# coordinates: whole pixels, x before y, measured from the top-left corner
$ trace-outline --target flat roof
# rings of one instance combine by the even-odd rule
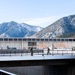
[[[75,38],[0,38],[0,41],[75,41]]]

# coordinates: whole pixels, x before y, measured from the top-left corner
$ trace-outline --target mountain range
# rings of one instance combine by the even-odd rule
[[[45,28],[39,27],[40,26],[35,26],[24,23],[18,23],[14,21],[1,23],[0,26],[0,37],[28,37],[43,38],[62,38],[63,37],[64,38],[75,37],[75,15],[71,15],[64,17],[58,20],[52,24],[51,24]]]
[[[19,23],[12,21],[10,22],[5,22],[1,24],[0,25],[0,37],[29,37],[33,35],[42,29],[42,27],[30,25],[23,23]]]
[[[68,37],[69,38],[70,37],[74,37],[75,35],[75,15],[69,15],[71,16],[64,17],[58,20],[52,24],[45,28],[40,31],[33,36],[33,37],[46,38],[58,38],[58,37],[62,38],[63,36],[63,38]]]

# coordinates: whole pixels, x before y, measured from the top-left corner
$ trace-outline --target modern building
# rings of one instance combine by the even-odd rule
[[[51,38],[53,39],[49,38],[0,38],[0,49],[10,49],[8,48],[17,49],[30,49],[28,48],[32,47],[40,49],[44,49],[48,47],[50,47],[50,49],[53,44],[55,50],[56,49],[71,49],[75,47],[75,38]]]

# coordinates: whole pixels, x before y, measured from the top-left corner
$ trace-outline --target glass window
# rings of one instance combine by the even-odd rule
[[[40,41],[40,39],[35,39],[38,41]]]
[[[45,41],[48,41],[48,39],[45,39]]]
[[[28,37],[28,41],[31,41],[30,37],[29,39]]]
[[[17,41],[17,38],[14,38],[14,41]]]
[[[51,40],[54,41],[56,41],[56,39]]]
[[[37,39],[33,38],[32,37],[32,41],[35,41]]]
[[[8,38],[4,38],[4,41],[8,41]]]
[[[68,41],[68,39],[65,39],[65,41]]]
[[[11,38],[9,38],[9,41],[13,41],[13,39]]]
[[[49,41],[52,41],[52,39],[49,39]]]
[[[60,41],[62,39],[57,39],[57,41]]]
[[[18,41],[22,41],[22,39],[20,38],[18,38]]]
[[[44,41],[44,39],[41,39],[41,41]]]
[[[27,41],[27,39],[25,38],[23,38],[23,41]]]
[[[72,41],[72,39],[69,39],[69,41]]]
[[[64,41],[64,39],[61,39],[61,41]]]
[[[0,41],[3,41],[3,38],[0,38]]]
[[[38,44],[35,42],[28,42],[28,46],[36,46]]]
[[[75,41],[75,39],[72,40]]]

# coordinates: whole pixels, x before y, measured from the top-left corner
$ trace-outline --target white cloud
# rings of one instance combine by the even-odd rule
[[[60,18],[62,17],[59,16],[51,16],[51,17],[39,18],[31,18],[26,20],[25,18],[25,20],[23,19],[25,23],[38,26],[45,27],[51,24]]]

